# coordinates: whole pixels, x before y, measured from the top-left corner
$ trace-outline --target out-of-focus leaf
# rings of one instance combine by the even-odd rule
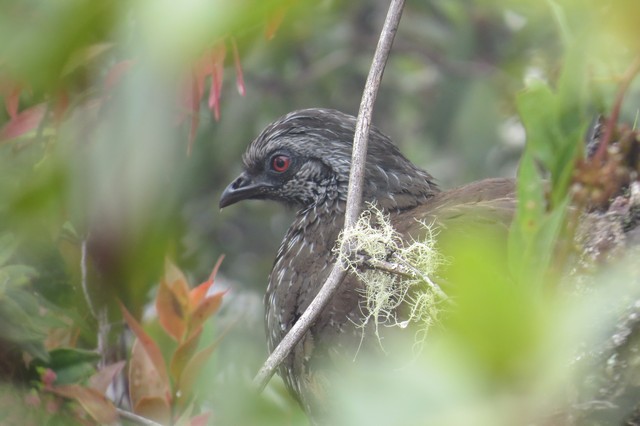
[[[288,8],[286,4],[282,4],[275,8],[268,19],[265,29],[265,38],[270,41],[274,36],[284,19],[286,12]]]
[[[212,413],[207,411],[195,416],[190,419],[190,425],[193,426],[205,426],[209,424],[209,419]]]
[[[53,103],[52,111],[53,115],[53,120],[56,125],[58,125],[62,122],[63,118],[69,107],[70,101],[68,92],[65,90],[61,90],[57,95]]]
[[[78,68],[87,64],[103,54],[113,48],[114,44],[109,42],[104,43],[99,43],[85,47],[74,52],[65,65],[62,71],[63,76],[71,73]]]
[[[182,393],[181,397],[188,401],[191,397],[191,394],[195,388],[195,385],[198,379],[201,375],[201,372],[204,366],[209,360],[222,338],[218,338],[216,341],[198,352],[191,358],[185,367],[175,389]]]
[[[0,289],[4,288],[6,284],[10,283],[11,287],[15,289],[15,288],[23,286],[28,283],[34,278],[38,276],[37,271],[32,267],[24,265],[8,265],[0,268]]]
[[[80,403],[89,415],[100,424],[110,424],[116,421],[118,416],[114,405],[105,395],[94,389],[74,384],[72,385],[57,386],[51,389],[51,391],[63,397],[75,400]]]
[[[15,85],[9,92],[5,97],[5,107],[9,116],[12,120],[16,119],[18,114],[19,103],[20,95],[22,91],[22,87]]]
[[[140,347],[137,353],[137,361],[134,369],[133,358],[133,350],[132,353],[132,360],[129,373],[131,384],[136,378],[138,382],[145,379],[144,375],[139,375],[148,371],[155,370],[161,388],[168,392],[169,386],[169,380],[168,375],[160,349],[150,336],[144,331],[142,327],[120,302],[121,311],[127,323],[137,338],[134,348],[136,348],[136,342]],[[150,365],[145,366],[145,362]],[[136,377],[131,378],[132,374]]]
[[[47,109],[45,104],[39,104],[23,111],[5,125],[0,132],[0,141],[16,138],[36,129],[40,124],[45,114]]]
[[[186,322],[189,308],[188,304],[184,300],[180,300],[180,296],[174,291],[175,287],[171,288],[166,280],[162,279],[159,285],[156,300],[156,308],[160,324],[167,333],[178,342],[182,340],[184,334],[186,329]]]
[[[215,120],[218,121],[220,117],[220,100],[222,85],[224,70],[224,60],[226,53],[226,49],[224,44],[220,44],[211,50],[211,62],[213,67],[211,73],[211,84],[208,102],[209,109],[213,111]]]
[[[104,367],[92,376],[89,379],[89,386],[99,392],[105,394],[109,386],[113,381],[116,376],[120,373],[126,364],[126,361],[123,360],[109,365]]]
[[[190,306],[195,307],[201,302],[206,295],[210,288],[214,283],[215,277],[221,264],[224,259],[224,255],[221,255],[216,262],[214,267],[207,280],[194,288],[190,290],[189,296],[190,302],[189,300]]]
[[[135,63],[135,60],[129,59],[131,60],[125,60],[118,62],[111,67],[107,73],[104,82],[104,89],[108,92],[112,90],[121,80],[124,75],[130,70]]]
[[[17,246],[17,242],[14,236],[10,233],[4,233],[0,235],[0,266],[4,265],[8,261],[15,251]]]
[[[178,382],[185,366],[197,349],[202,331],[202,328],[199,328],[188,337],[185,341],[180,344],[174,353],[170,365],[170,372],[174,383]]]
[[[135,405],[134,412],[139,415],[164,425],[171,424],[171,408],[165,399],[157,397],[146,397],[142,399]]]
[[[170,392],[168,382],[156,368],[140,340],[136,340],[133,345],[129,362],[129,370],[128,374],[129,382],[129,390],[130,396],[134,409],[138,414],[137,407],[140,402],[146,399],[162,399],[167,405],[170,398]]]
[[[227,292],[219,292],[207,297],[200,303],[192,313],[190,318],[189,327],[190,330],[196,330],[203,325],[206,320],[217,312],[221,305],[223,296]]]
[[[509,264],[511,273],[523,284],[529,285],[538,282],[548,265],[548,261],[553,250],[554,240],[537,241],[546,223],[546,203],[544,195],[544,183],[537,170],[532,156],[528,152],[522,157],[518,177],[518,205],[515,219],[509,235]],[[540,256],[547,258],[547,262],[541,262]],[[537,251],[542,249],[546,251],[542,253]]]
[[[238,92],[241,96],[245,96],[246,92],[242,68],[236,41],[233,37],[231,41],[232,44],[234,61],[234,65],[236,76],[236,85]]]
[[[49,352],[50,360],[45,365],[56,373],[57,376],[56,383],[62,385],[78,383],[85,380],[95,373],[95,366],[100,357],[98,353],[94,351],[90,351],[72,348],[59,348]]]

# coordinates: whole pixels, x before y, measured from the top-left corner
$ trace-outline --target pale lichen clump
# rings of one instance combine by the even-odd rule
[[[417,326],[415,338],[418,345],[423,342],[428,330],[438,316],[439,304],[446,296],[430,278],[444,262],[444,258],[435,248],[435,229],[433,225],[421,221],[424,237],[418,241],[404,242],[402,237],[393,227],[388,217],[373,204],[369,204],[369,208],[362,213],[355,227],[340,235],[335,251],[347,269],[358,276],[364,284],[364,320],[360,326],[365,327],[373,320],[376,334],[380,340],[379,325],[405,328],[412,323]]]

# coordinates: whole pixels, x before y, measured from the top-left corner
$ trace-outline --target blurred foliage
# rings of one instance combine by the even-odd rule
[[[0,1],[0,92],[5,105],[0,114],[0,292],[1,380],[19,383],[0,403],[1,407],[30,397],[29,382],[43,383],[37,372],[24,367],[16,377],[4,373],[22,362],[23,352],[39,359],[31,366],[59,371],[59,350],[71,349],[74,356],[97,346],[95,312],[108,308],[113,321],[121,315],[114,301],[119,298],[136,318],[142,316],[161,280],[165,256],[171,256],[189,276],[204,277],[222,252],[227,254],[218,282],[231,289],[215,321],[217,331],[235,324],[209,364],[203,365],[200,395],[221,424],[304,424],[303,416],[276,380],[261,398],[249,391],[249,380],[265,356],[261,299],[274,254],[292,215],[276,206],[248,202],[221,213],[216,207],[219,194],[240,169],[242,151],[267,123],[292,109],[325,106],[355,114],[388,2],[290,1],[143,1],[132,4],[113,1]],[[574,312],[599,305],[592,300],[578,306],[528,293],[543,284],[564,219],[572,166],[587,126],[595,114],[610,112],[619,78],[640,50],[637,26],[640,6],[636,0],[436,0],[408,2],[376,105],[374,121],[417,164],[429,170],[445,188],[486,176],[514,176],[526,132],[528,143],[519,173],[521,205],[510,241],[509,266],[522,284],[516,289],[495,278],[505,271],[472,261],[475,250],[497,258],[481,241],[459,253],[470,265],[460,278],[461,310],[450,321],[451,335],[435,336],[433,346],[419,361],[419,367],[395,374],[395,386],[365,370],[344,402],[354,417],[342,418],[343,424],[387,423],[423,424],[444,410],[443,424],[501,424],[497,414],[517,406],[549,413],[558,406],[546,406],[573,372],[560,374],[568,349],[550,353],[559,332],[580,335],[563,346],[580,341],[584,317]],[[620,121],[635,123],[639,93],[637,82],[628,89]],[[84,359],[76,364],[83,373],[69,380],[75,384],[91,375],[80,367],[95,363]],[[551,178],[551,204],[547,204],[539,182]],[[383,399],[396,394],[407,397],[391,408]],[[611,310],[596,318],[611,325]],[[606,276],[603,288],[620,294]],[[502,424],[515,424],[514,417],[506,417]],[[496,385],[508,375],[506,388]],[[397,418],[394,407],[406,408]]]

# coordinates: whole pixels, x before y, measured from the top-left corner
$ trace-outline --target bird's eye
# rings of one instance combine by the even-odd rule
[[[286,155],[277,155],[272,158],[271,162],[271,166],[273,170],[279,173],[282,173],[286,171],[289,167],[291,162],[290,158]]]

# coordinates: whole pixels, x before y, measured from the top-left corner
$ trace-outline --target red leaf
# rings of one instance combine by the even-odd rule
[[[222,299],[226,291],[224,292],[219,292],[205,298],[196,308],[192,313],[189,324],[189,330],[196,330],[203,325],[206,320],[218,311],[222,302]]]
[[[8,113],[12,121],[16,118],[18,114],[19,102],[20,95],[22,90],[20,86],[16,85],[12,88],[11,87],[9,94],[5,98],[5,106]]]
[[[219,103],[221,92],[224,69],[224,59],[226,54],[226,50],[223,44],[220,44],[211,50],[211,61],[213,65],[211,76],[211,85],[208,103],[209,109],[213,111],[216,122],[220,117],[220,112]]]
[[[46,104],[39,104],[23,111],[5,125],[0,134],[0,140],[12,139],[20,136],[28,132],[37,128],[40,124],[46,112]]]
[[[131,329],[144,349],[145,352],[158,374],[163,386],[168,390],[169,388],[169,380],[168,375],[160,349],[148,334],[144,331],[142,327],[128,311],[121,302],[119,302],[124,318]]]
[[[196,287],[190,290],[189,299],[190,306],[195,307],[201,302],[206,295],[210,287],[213,285],[215,277],[221,264],[224,259],[224,255],[220,255],[208,279]]]
[[[163,400],[168,404],[171,399],[170,392],[167,382],[163,379],[140,341],[136,340],[133,345],[129,362],[129,369],[128,373],[129,383],[129,393],[134,410],[138,412],[136,408],[139,402],[145,399],[156,398]]]
[[[89,378],[89,387],[95,390],[104,394],[107,390],[109,386],[113,381],[116,376],[121,372],[127,362],[123,360],[113,364],[104,367],[99,371]]]
[[[167,333],[178,342],[182,340],[186,327],[186,320],[190,309],[188,295],[179,294],[183,291],[180,284],[171,286],[166,278],[161,280],[156,298],[156,308],[160,324]],[[176,283],[184,282],[179,280],[173,282]]]
[[[50,390],[54,393],[64,397],[78,401],[80,404],[93,419],[100,424],[109,424],[114,423],[117,419],[118,415],[115,407],[111,401],[107,399],[105,395],[92,388],[83,387],[77,384],[69,384],[56,387]]]
[[[163,425],[167,425],[171,424],[171,409],[168,403],[164,399],[155,397],[147,397],[140,400],[134,407],[134,412],[141,416],[154,421]]]
[[[115,85],[119,83],[124,75],[128,72],[135,63],[135,61],[131,59],[121,61],[113,65],[108,71],[104,81],[104,87],[105,91],[111,91]]]
[[[235,70],[236,74],[236,84],[238,92],[241,96],[245,96],[246,92],[242,69],[240,61],[239,56],[237,45],[235,38],[232,38],[232,44]]]

